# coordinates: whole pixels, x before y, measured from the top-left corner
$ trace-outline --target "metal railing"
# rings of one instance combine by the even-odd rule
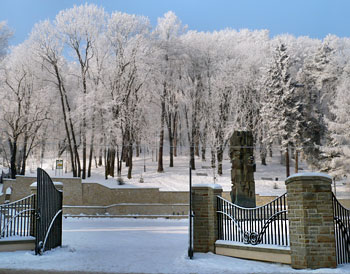
[[[337,263],[339,264],[350,263],[350,211],[341,205],[332,192],[333,205],[334,217],[335,233],[336,251]]]
[[[15,236],[19,236],[23,237],[28,236],[34,236],[35,214],[35,195],[33,194],[20,200],[13,202],[5,204],[0,205],[0,239],[3,238]]]
[[[219,196],[217,198],[218,235],[218,239],[223,240],[241,242],[247,244],[269,244],[283,246],[289,246],[289,225],[287,215],[287,211],[286,194],[284,194],[264,206],[253,208],[243,208],[228,201]]]

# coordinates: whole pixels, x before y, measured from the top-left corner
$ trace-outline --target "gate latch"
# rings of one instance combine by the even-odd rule
[[[40,210],[37,210],[35,214],[36,214],[36,218],[38,221],[41,217]]]

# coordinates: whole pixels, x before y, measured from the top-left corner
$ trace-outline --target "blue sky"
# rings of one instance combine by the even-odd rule
[[[211,31],[227,28],[240,29],[244,28],[253,29],[269,29],[271,36],[287,33],[297,36],[304,35],[321,39],[330,33],[342,37],[350,37],[350,1],[346,0],[93,0],[0,0],[0,21],[6,20],[15,33],[9,44],[15,45],[24,41],[28,36],[34,24],[40,20],[53,19],[60,10],[70,8],[75,4],[94,3],[105,8],[108,13],[116,10],[133,14],[146,15],[151,21],[152,25],[156,24],[158,18],[170,10],[174,11],[183,23],[188,25],[189,29],[201,31]]]

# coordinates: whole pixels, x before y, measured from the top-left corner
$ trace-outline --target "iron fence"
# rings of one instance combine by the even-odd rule
[[[241,242],[247,244],[269,244],[283,246],[289,246],[289,230],[287,212],[286,193],[263,206],[254,208],[244,208],[234,204],[218,196],[217,199],[218,235],[218,239],[223,240]]]
[[[341,205],[332,192],[333,205],[334,217],[335,233],[336,251],[337,263],[339,264],[350,263],[350,211]]]
[[[20,200],[13,202],[5,204],[0,205],[0,239],[3,238],[15,236],[34,236],[35,214],[35,195],[33,194]]]

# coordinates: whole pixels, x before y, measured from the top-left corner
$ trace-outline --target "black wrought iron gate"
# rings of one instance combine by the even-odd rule
[[[48,174],[39,167],[37,170],[37,205],[36,236],[36,242],[35,253],[40,254],[44,251],[49,250],[58,246],[62,246],[62,192],[57,190]]]
[[[336,198],[333,193],[333,207],[334,213],[335,233],[336,249],[337,263],[339,264],[350,263],[350,211],[342,206]]]

